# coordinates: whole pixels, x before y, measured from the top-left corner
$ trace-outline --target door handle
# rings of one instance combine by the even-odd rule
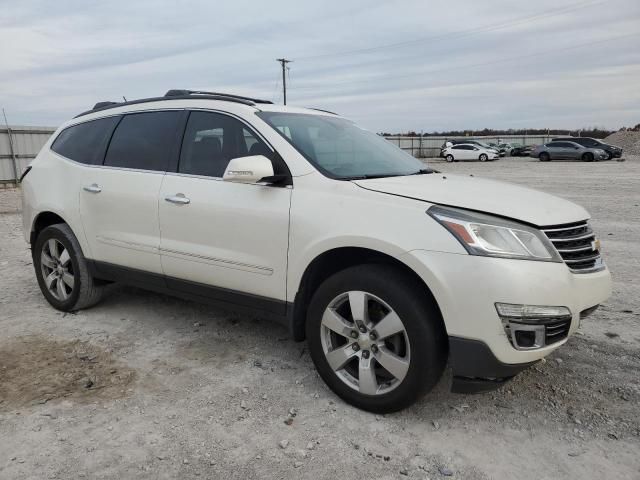
[[[190,203],[190,199],[186,197],[182,193],[178,193],[178,194],[171,196],[169,196],[165,197],[165,200],[171,203],[178,204],[182,205]]]
[[[102,190],[100,186],[95,183],[92,184],[88,186],[83,186],[83,190],[92,193],[100,193]]]

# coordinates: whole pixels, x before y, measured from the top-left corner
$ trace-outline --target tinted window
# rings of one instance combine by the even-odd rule
[[[115,126],[121,117],[115,116],[87,122],[69,127],[62,131],[53,143],[51,149],[55,152],[74,161],[87,164],[101,164],[104,158],[104,154],[106,146]]]
[[[104,164],[108,166],[112,166],[146,170],[166,171],[168,163],[175,141],[180,112],[173,111],[171,112],[152,112],[126,115],[116,129],[108,149]]]
[[[207,112],[191,112],[184,137],[178,171],[182,173],[215,177],[222,177],[228,164],[231,159],[252,155],[264,155],[271,158],[271,150],[238,120],[226,115]]]
[[[562,147],[562,143],[560,142],[553,142],[546,144],[546,147],[551,148],[558,148]]]

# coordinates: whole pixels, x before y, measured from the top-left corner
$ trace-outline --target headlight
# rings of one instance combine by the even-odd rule
[[[472,255],[556,262],[563,262],[561,257],[548,239],[541,231],[523,224],[490,215],[449,207],[434,205],[426,212],[448,230],[463,246]]]

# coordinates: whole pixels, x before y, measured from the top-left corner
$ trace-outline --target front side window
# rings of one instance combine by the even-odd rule
[[[183,141],[178,171],[182,173],[214,177],[222,177],[230,160],[241,157],[253,155],[264,155],[270,158],[271,154],[270,149],[238,120],[230,116],[217,113],[195,111],[190,113]]]
[[[116,125],[121,117],[119,116],[113,116],[83,123],[71,126],[61,132],[52,144],[51,149],[55,152],[65,157],[80,163],[95,165],[101,164],[104,158],[106,146]]]
[[[176,134],[181,112],[177,111],[161,111],[129,114],[124,117],[116,129],[109,145],[105,160],[104,165],[109,166],[158,171],[166,171],[168,164],[176,139]]]
[[[418,173],[425,169],[424,164],[383,138],[359,127],[346,119],[322,115],[262,111],[255,113],[273,128],[322,173],[332,178],[343,179],[369,178],[408,175]]]

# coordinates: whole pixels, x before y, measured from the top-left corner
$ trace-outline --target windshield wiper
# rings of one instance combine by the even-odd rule
[[[401,176],[403,175],[395,174],[369,174],[367,175],[363,175],[346,177],[342,177],[341,180],[354,180],[373,179],[384,178]]]
[[[409,175],[420,175],[425,174],[440,173],[440,172],[434,169],[428,168],[424,168],[426,169],[421,169]]]
[[[419,175],[436,173],[440,173],[439,171],[429,168],[424,168],[426,169],[421,169],[416,172],[408,174],[368,174],[341,178],[341,180],[356,180],[373,179],[394,177],[398,177],[414,175]]]

